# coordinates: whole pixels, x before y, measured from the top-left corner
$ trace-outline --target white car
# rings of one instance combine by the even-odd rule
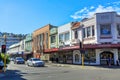
[[[44,67],[45,64],[44,61],[41,60],[37,58],[29,58],[31,59],[27,60],[27,65],[29,66],[38,67],[39,66]]]

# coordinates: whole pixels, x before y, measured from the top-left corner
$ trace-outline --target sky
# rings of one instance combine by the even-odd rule
[[[27,34],[31,33],[37,29],[46,25],[49,24],[56,26],[60,26],[68,23],[74,21],[79,21],[82,19],[87,17],[87,18],[91,17],[95,13],[115,11],[118,13],[116,14],[120,14],[120,0],[0,0],[0,32],[5,32],[19,34]]]

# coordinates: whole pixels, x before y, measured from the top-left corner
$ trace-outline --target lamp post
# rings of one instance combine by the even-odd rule
[[[4,59],[4,73],[6,70],[6,49],[5,47]],[[6,47],[6,35],[2,36],[4,37],[4,43]]]
[[[82,67],[84,67],[84,53],[83,46],[83,42],[79,40],[79,48],[82,55]]]

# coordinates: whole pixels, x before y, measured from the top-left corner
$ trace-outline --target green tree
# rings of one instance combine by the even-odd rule
[[[5,54],[1,53],[0,55],[0,59],[3,60],[3,63],[6,55],[6,64],[9,64],[10,62],[9,54]]]

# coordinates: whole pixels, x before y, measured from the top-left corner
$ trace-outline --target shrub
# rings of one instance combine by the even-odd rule
[[[10,62],[9,54],[6,54],[0,53],[0,59],[3,60],[4,63],[4,59],[6,55],[6,64],[9,64]]]

